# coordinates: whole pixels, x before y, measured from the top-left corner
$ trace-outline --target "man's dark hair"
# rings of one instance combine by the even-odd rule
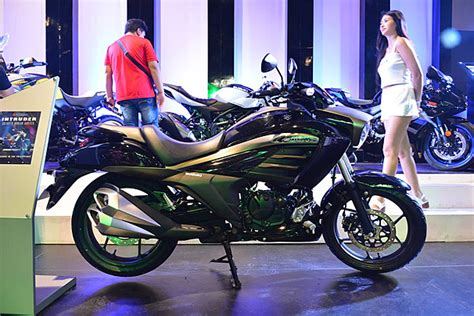
[[[129,19],[126,23],[125,30],[125,34],[129,32],[136,32],[139,28],[145,32],[148,32],[148,28],[146,24],[143,20],[139,19]]]

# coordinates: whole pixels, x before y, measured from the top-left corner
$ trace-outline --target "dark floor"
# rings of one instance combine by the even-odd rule
[[[407,266],[397,271],[375,277],[365,276],[346,266],[333,256],[324,244],[268,245],[234,245],[233,250],[243,288],[239,291],[231,289],[229,268],[226,264],[209,263],[209,259],[223,255],[223,248],[217,245],[180,245],[167,262],[152,272],[140,277],[126,278],[113,277],[102,273],[89,266],[74,247],[69,245],[47,245],[37,246],[36,259],[37,274],[68,275],[77,276],[77,287],[44,310],[41,315],[362,315],[474,315],[474,243],[428,243],[418,257]]]

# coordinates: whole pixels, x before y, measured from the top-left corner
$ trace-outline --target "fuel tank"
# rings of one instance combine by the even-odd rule
[[[181,169],[253,179],[257,181],[264,181],[288,187],[296,185],[313,187],[330,171],[347,149],[351,142],[350,138],[342,135],[333,127],[313,119],[309,114],[299,111],[289,111],[284,108],[265,108],[242,120],[227,130],[220,150],[214,154],[185,162],[175,167]]]

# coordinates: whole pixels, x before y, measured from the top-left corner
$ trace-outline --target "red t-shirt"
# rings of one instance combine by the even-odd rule
[[[149,77],[133,63],[130,59],[126,57],[118,44],[115,42],[108,47],[105,61],[105,65],[111,66],[116,87],[116,96],[117,102],[125,100],[141,98],[150,98],[155,96]],[[126,35],[119,39],[131,55],[142,65],[148,70],[148,61],[157,61],[157,57],[149,40],[135,35]]]

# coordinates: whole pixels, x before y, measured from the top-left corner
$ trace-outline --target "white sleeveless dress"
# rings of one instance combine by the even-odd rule
[[[394,51],[393,52],[387,53],[381,61],[378,68],[378,72],[381,78],[382,95],[381,98],[381,120],[383,121],[392,116],[408,116],[414,119],[418,118],[419,112],[416,102],[413,86],[411,80],[411,74],[402,58],[398,52]]]

